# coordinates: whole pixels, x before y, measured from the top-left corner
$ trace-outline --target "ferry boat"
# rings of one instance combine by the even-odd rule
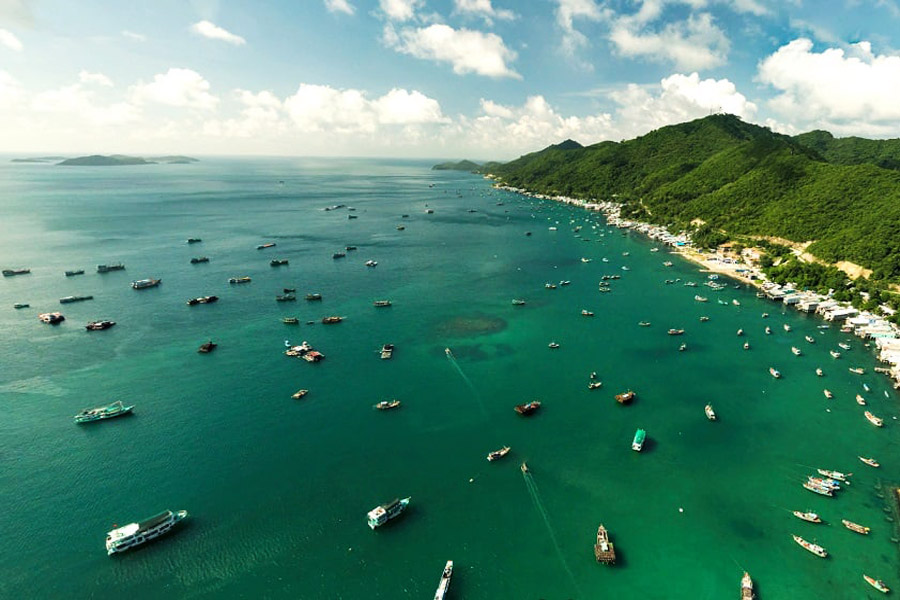
[[[214,295],[210,295],[212,296],[207,296],[194,298],[187,301],[186,304],[190,306],[201,304],[213,303],[217,301],[218,297]]]
[[[541,407],[541,402],[536,400],[525,404],[517,405],[514,408],[517,413],[524,416],[528,416],[532,414],[536,411]]]
[[[198,243],[202,242],[202,239],[198,238],[188,238],[186,242],[186,243],[191,244]]]
[[[808,512],[792,511],[793,515],[798,518],[805,521],[813,523],[821,523],[822,521],[820,517],[816,513],[812,512]]]
[[[92,300],[94,297],[91,295],[87,295],[83,296],[67,296],[59,299],[59,303],[62,304],[73,303],[83,301]]]
[[[381,349],[380,354],[380,358],[384,360],[390,359],[392,358],[392,354],[394,350],[394,344],[384,344]]]
[[[842,518],[842,524],[848,529],[855,532],[859,533],[863,535],[868,535],[870,531],[870,528],[850,521]]]
[[[339,316],[327,316],[322,318],[321,322],[324,324],[334,324],[342,322],[343,317]]]
[[[794,541],[808,551],[820,557],[824,558],[828,556],[827,551],[823,547],[805,540],[802,537],[792,534]]]
[[[305,295],[305,299],[308,301],[321,301],[323,296],[319,293],[309,293]]]
[[[393,303],[389,300],[377,300],[372,304],[376,307],[390,307]]]
[[[817,469],[818,473],[826,477],[839,481],[846,481],[846,479],[852,476],[852,473],[844,473],[831,470],[823,469]]]
[[[297,317],[284,317],[281,321],[285,324],[289,324],[294,325],[299,324],[299,318]]]
[[[815,343],[815,339],[812,337],[808,335],[804,337],[805,338],[807,342],[812,344]]]
[[[438,588],[435,593],[434,600],[445,600],[448,591],[450,587],[451,579],[453,571],[453,561],[448,559],[442,573]]]
[[[846,351],[849,351],[851,348],[849,344],[842,342],[841,342],[837,345],[841,348]]]
[[[379,410],[388,410],[396,408],[401,405],[401,401],[394,399],[390,401],[381,401],[372,406]]]
[[[301,389],[291,395],[292,399],[301,399],[306,396],[309,392],[309,390],[305,389]]]
[[[210,259],[208,257],[202,256],[204,257],[195,257],[191,258],[190,263],[193,264],[208,263]]]
[[[188,516],[188,511],[182,510],[175,512],[167,510],[145,520],[119,527],[108,532],[105,543],[108,555],[122,552],[156,538],[170,531],[173,526]]]
[[[872,467],[876,468],[880,467],[880,464],[873,458],[868,458],[860,456],[859,455],[859,460],[868,465]]]
[[[131,287],[134,289],[144,289],[158,286],[161,282],[161,279],[148,278],[146,279],[136,280],[131,283]]]
[[[368,526],[373,530],[398,516],[403,512],[412,498],[408,497],[403,499],[395,499],[385,504],[378,506],[367,513]]]
[[[8,269],[2,270],[2,275],[7,277],[25,274],[29,274],[31,272],[30,269],[24,268],[22,269]]]
[[[878,427],[883,427],[883,419],[876,416],[869,411],[865,411],[864,414],[865,418],[874,425]]]
[[[74,276],[81,275],[85,273],[84,269],[78,269],[76,270],[69,270],[65,271],[65,276],[68,277]]]
[[[711,421],[716,421],[717,417],[715,413],[711,404],[707,404],[705,407],[705,413],[707,418]]]
[[[802,355],[802,351],[798,347],[792,346],[791,349],[792,353],[797,356],[798,356]]]
[[[270,261],[270,266],[275,267],[289,264],[289,260],[287,259],[273,259],[271,260]]]
[[[213,351],[218,345],[210,340],[199,347],[198,352],[201,353],[209,353]]]
[[[861,375],[865,373],[865,369],[858,367],[855,368],[851,367],[852,368],[848,368],[849,372]]]
[[[773,367],[769,367],[769,372],[773,378],[777,378],[775,379],[781,378],[781,375],[779,371]]]
[[[240,284],[247,283],[251,282],[251,277],[247,276],[242,277],[233,277],[228,280],[228,283],[233,284]]]
[[[833,497],[833,490],[830,488],[818,485],[815,484],[809,481],[806,481],[801,484],[806,489],[823,496]]]
[[[632,450],[639,452],[642,450],[646,437],[646,432],[642,429],[637,429],[632,444]]]
[[[823,372],[821,368],[816,368],[816,372],[815,370],[817,376],[821,377],[823,376]]]
[[[617,394],[615,396],[616,401],[622,404],[628,404],[635,398],[636,394],[631,389],[623,393]]]
[[[99,321],[91,321],[86,324],[86,330],[91,331],[96,331],[108,329],[116,324],[116,321],[106,320]]]
[[[840,358],[841,357],[841,353],[837,351],[833,350],[830,350],[829,352],[832,357],[836,359]]]
[[[274,247],[278,244],[274,243],[263,243],[265,244],[258,245],[257,248],[259,250]]]
[[[614,564],[616,560],[615,548],[613,543],[609,539],[608,531],[601,523],[598,528],[596,542],[594,546],[594,550],[595,558],[598,563],[607,564]]]
[[[57,324],[65,320],[65,317],[61,313],[57,312],[53,312],[51,313],[43,313],[38,315],[39,320],[44,323],[49,324]]]
[[[823,392],[824,396],[828,399],[833,399],[833,394],[830,390],[826,389],[824,389]]]
[[[741,600],[754,600],[755,596],[753,590],[753,583],[751,578],[748,572],[744,572],[741,582]]]
[[[84,410],[74,416],[75,423],[84,423],[107,419],[122,416],[129,413],[133,410],[134,406],[124,406],[122,401],[117,401],[108,405]]]
[[[883,581],[875,579],[869,576],[864,574],[863,576],[864,580],[876,589],[882,593],[886,593],[890,592],[890,590]]]
[[[97,266],[97,273],[105,273],[113,271],[124,270],[125,268],[124,264],[120,263],[110,264],[109,265],[103,264]]]
[[[684,331],[683,329],[678,329],[672,328],[667,331],[668,335],[681,335],[685,332]]]
[[[296,301],[296,295],[289,293],[286,294],[276,295],[274,299],[278,302],[285,302]]]
[[[492,462],[504,457],[510,452],[511,448],[509,446],[505,446],[500,449],[488,453],[487,458],[488,461]]]
[[[512,301],[512,305],[518,306],[522,306],[526,304],[526,301],[523,299],[513,299]]]
[[[791,327],[789,324],[785,323],[783,326],[785,332],[789,332],[791,331]]]

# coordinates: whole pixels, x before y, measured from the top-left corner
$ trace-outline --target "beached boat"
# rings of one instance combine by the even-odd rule
[[[667,332],[668,334],[673,336],[677,335],[681,335],[685,332],[683,331],[685,330],[681,329],[670,328]]]
[[[821,368],[816,368],[816,370],[815,371],[817,376],[822,377],[824,373],[823,372]]]
[[[97,273],[106,273],[125,269],[124,264],[120,263],[116,263],[114,264],[102,264],[97,266]]]
[[[707,404],[705,407],[705,413],[709,421],[714,421],[718,418],[717,417],[715,413],[711,404]]]
[[[116,321],[106,320],[101,320],[99,321],[92,321],[87,323],[85,327],[87,331],[95,331],[104,330],[110,328],[116,324]]]
[[[848,368],[849,372],[861,375],[865,373],[865,371],[863,368],[855,367],[856,368],[850,367],[852,368]]]
[[[158,286],[161,282],[161,279],[148,278],[146,279],[136,280],[131,283],[132,288],[137,290],[150,288]]]
[[[56,325],[65,320],[65,317],[61,313],[57,312],[53,312],[51,313],[42,313],[38,315],[39,320],[44,323]]]
[[[445,600],[448,591],[449,591],[453,569],[453,560],[448,560],[445,565],[439,583],[439,585],[435,593],[434,600]]]
[[[528,416],[532,414],[536,411],[541,407],[541,402],[536,400],[523,404],[514,406],[515,411],[521,415]]]
[[[830,390],[826,389],[824,389],[823,392],[824,396],[828,399],[833,399],[833,394]]]
[[[395,499],[385,504],[378,506],[367,513],[367,518],[368,526],[373,530],[400,515],[406,509],[411,499],[408,497],[403,499]]]
[[[870,531],[870,528],[842,518],[842,524],[848,529],[855,532],[859,533],[863,535],[868,535]]]
[[[833,489],[829,487],[818,485],[810,481],[806,481],[801,484],[804,488],[817,494],[826,496],[831,497],[833,496]]]
[[[865,418],[874,425],[878,427],[883,427],[883,419],[876,416],[869,411],[865,411],[864,414]]]
[[[124,406],[122,401],[116,401],[108,405],[84,410],[74,416],[75,423],[84,423],[113,418],[128,414],[133,410],[134,406]]]
[[[867,575],[863,574],[864,580],[877,590],[883,593],[887,593],[891,591],[886,584],[882,580],[877,580]]]
[[[260,250],[268,248],[274,247],[278,244],[274,243],[265,243],[257,246],[257,249]]]
[[[828,556],[827,551],[823,547],[805,540],[801,537],[796,535],[792,535],[795,542],[808,551],[820,557],[824,558]]]
[[[866,401],[861,395],[857,394],[855,397],[857,404],[861,406],[865,406],[867,404]]]
[[[815,512],[810,512],[792,511],[793,515],[798,518],[805,521],[813,523],[822,523],[821,518]]]
[[[754,600],[755,596],[753,590],[753,583],[751,578],[748,572],[744,572],[741,582],[741,600]]]
[[[792,353],[796,356],[800,356],[802,355],[802,351],[798,347],[792,346],[791,349]]]
[[[384,360],[390,359],[392,358],[392,354],[394,350],[394,345],[389,343],[383,345],[380,351],[380,358]]]
[[[306,396],[309,392],[309,390],[305,389],[301,389],[291,395],[292,399],[301,399]]]
[[[59,304],[65,304],[91,300],[94,298],[92,295],[76,296],[67,296],[59,299]]]
[[[595,558],[598,563],[607,564],[614,564],[616,560],[615,548],[613,543],[609,539],[608,531],[601,523],[598,528],[596,542],[594,546],[594,550]]]
[[[8,277],[26,274],[28,274],[31,272],[30,269],[25,268],[21,269],[8,269],[2,270],[2,274],[4,277]]]
[[[186,303],[187,305],[192,306],[200,304],[206,304],[213,303],[218,301],[218,297],[214,295],[199,297],[190,299]]]
[[[487,460],[492,462],[504,457],[510,452],[511,448],[509,446],[505,446],[500,449],[490,452],[487,456]]]
[[[247,283],[251,282],[251,277],[247,276],[242,277],[235,277],[229,278],[228,283],[233,284],[240,284]]]
[[[769,367],[769,372],[773,378],[777,378],[775,379],[781,378],[781,374],[778,370],[773,367]]]
[[[833,350],[830,350],[829,352],[832,357],[836,359],[840,358],[841,357],[841,353],[837,351]]]
[[[626,392],[615,395],[615,400],[621,404],[628,404],[635,398],[636,394],[631,390],[626,391]]]
[[[198,353],[210,353],[219,345],[211,341],[202,344],[198,349]]]
[[[379,410],[388,410],[396,408],[401,405],[401,401],[394,399],[390,401],[381,401],[372,406]]]
[[[377,300],[372,303],[376,307],[388,307],[392,306],[392,304],[391,300]]]
[[[858,459],[869,466],[876,468],[880,467],[880,464],[873,458],[868,458],[860,456],[859,455]]]
[[[85,273],[84,269],[77,269],[75,270],[69,270],[65,271],[65,276],[68,277],[74,276],[81,275]]]
[[[641,429],[637,429],[632,444],[632,450],[639,452],[641,451],[645,442],[646,438],[646,434],[645,430]]]
[[[179,522],[188,516],[186,509],[175,512],[168,510],[144,520],[119,527],[108,532],[105,542],[108,555],[119,553],[152,540],[168,532]]]
[[[343,317],[339,316],[326,316],[320,321],[324,324],[334,324],[342,322]]]

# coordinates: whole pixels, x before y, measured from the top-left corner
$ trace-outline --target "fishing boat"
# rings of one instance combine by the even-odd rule
[[[105,543],[108,555],[119,553],[152,540],[170,531],[177,523],[189,516],[186,510],[173,511],[167,510],[145,520],[119,527],[108,532]]]
[[[523,299],[513,299],[512,301],[512,305],[518,306],[522,306],[526,304],[526,301]]]
[[[281,319],[284,324],[296,325],[299,324],[299,318],[297,317],[285,317]]]
[[[717,417],[715,413],[711,404],[707,404],[705,407],[705,413],[709,421],[714,421],[718,418]]]
[[[639,452],[642,450],[644,443],[646,439],[646,434],[645,430],[641,429],[637,429],[632,444],[632,450]]]
[[[609,539],[608,531],[601,523],[598,528],[596,542],[594,546],[594,550],[595,558],[598,563],[607,564],[614,564],[616,560],[615,548],[613,543]]]
[[[591,317],[594,316],[594,312],[583,309],[581,312],[582,316],[587,316]]]
[[[876,589],[882,593],[886,593],[890,592],[890,590],[883,581],[875,579],[867,575],[863,574],[864,580]]]
[[[773,367],[769,367],[769,372],[773,378],[777,378],[775,379],[781,378],[781,374],[778,370]]]
[[[300,399],[306,396],[309,392],[309,390],[305,389],[301,389],[291,395],[292,399]]]
[[[324,324],[334,324],[342,322],[343,317],[339,316],[326,316],[320,321]]]
[[[826,389],[824,389],[823,392],[824,396],[828,399],[832,399],[833,398],[833,394],[830,390]]]
[[[218,301],[218,297],[214,295],[199,297],[190,299],[186,303],[187,305],[192,306],[200,304],[206,304],[213,303]]]
[[[832,357],[836,359],[840,358],[841,357],[841,353],[839,351],[831,350],[829,352]]]
[[[668,334],[673,336],[677,335],[681,335],[685,332],[683,331],[685,330],[681,329],[670,328],[667,332]]]
[[[792,514],[796,517],[802,520],[813,523],[821,523],[822,521],[820,517],[814,512],[810,512],[792,511]]]
[[[321,301],[323,296],[319,293],[309,293],[305,295],[305,300],[310,301]]]
[[[13,306],[14,309],[18,309],[29,308],[31,304],[27,303],[14,303]]]
[[[376,307],[390,307],[392,304],[391,300],[377,300],[372,304]]]
[[[857,367],[853,368],[851,367],[852,368],[848,368],[849,372],[861,375],[865,373],[865,369]]]
[[[199,347],[198,352],[201,353],[210,353],[219,345],[211,341],[204,343]]]
[[[842,518],[842,524],[848,529],[855,532],[859,533],[863,535],[868,535],[870,531],[870,528],[853,522]]]
[[[794,541],[808,551],[820,557],[825,558],[829,555],[823,547],[805,540],[802,537],[792,534]]]
[[[488,453],[487,458],[488,461],[492,462],[504,457],[510,452],[511,448],[509,446],[505,446],[500,449]]]
[[[824,373],[823,372],[821,368],[816,368],[816,370],[815,371],[817,376],[822,377]]]
[[[39,320],[44,323],[56,325],[65,320],[65,317],[61,313],[57,312],[53,312],[51,313],[42,313],[38,315]]]
[[[641,321],[637,324],[642,327],[647,327],[651,326],[651,322],[645,321]]]
[[[31,272],[30,269],[25,268],[21,269],[8,269],[2,270],[2,275],[5,277],[9,277],[19,275],[28,274]]]
[[[621,404],[628,404],[635,398],[636,394],[631,390],[626,391],[626,392],[615,395],[615,400]]]
[[[379,410],[388,410],[396,408],[401,405],[401,401],[394,399],[390,401],[381,401],[372,406]]]
[[[270,261],[270,266],[275,267],[279,266],[288,265],[290,260],[286,259],[273,259],[271,260]]]
[[[852,473],[844,473],[831,470],[823,469],[817,469],[818,473],[826,477],[839,481],[846,481],[846,479],[852,476]]]
[[[124,270],[125,268],[124,264],[120,263],[110,264],[109,265],[103,264],[97,266],[97,273],[105,273],[113,271]]]
[[[767,335],[771,335],[772,331],[770,327],[768,326],[766,326],[765,329],[765,334]]]
[[[851,348],[852,347],[848,344],[843,342],[838,343],[838,345],[841,348],[846,351],[849,351]]]
[[[390,359],[392,358],[392,354],[394,350],[394,345],[389,343],[383,345],[380,351],[380,358],[384,360]]]
[[[541,407],[541,402],[536,400],[527,403],[515,406],[515,411],[521,415],[528,416],[532,414],[536,411]]]
[[[84,269],[78,269],[76,270],[69,270],[65,271],[65,276],[68,277],[74,276],[81,275],[85,273]]]
[[[560,344],[555,342],[550,342],[547,346],[551,349],[556,349],[560,347]]]
[[[806,334],[805,339],[807,342],[812,344],[815,343],[815,339],[812,337]]]
[[[395,499],[385,504],[378,506],[367,513],[367,518],[368,526],[373,530],[400,515],[406,509],[411,499],[408,497],[403,499]]]
[[[161,282],[161,279],[148,278],[146,279],[136,280],[131,283],[131,287],[137,290],[141,289],[145,289],[158,286]]]
[[[857,394],[855,397],[856,401],[858,405],[864,406],[867,404],[866,401],[861,395]]]
[[[451,579],[453,571],[453,560],[448,560],[442,572],[441,578],[439,582],[439,585],[435,593],[434,600],[445,600],[448,591],[450,587]]]
[[[874,425],[878,427],[883,427],[883,419],[876,416],[869,411],[865,411],[864,414],[865,418]]]
[[[209,258],[204,256],[205,257],[197,257],[191,258],[190,263],[193,264],[207,263],[209,262]]]
[[[809,481],[806,481],[801,484],[804,488],[817,494],[826,496],[833,497],[833,491],[831,488],[815,484]]]
[[[251,277],[247,276],[242,277],[233,277],[228,280],[228,283],[233,284],[240,284],[247,283],[251,282]]]
[[[741,600],[754,600],[755,596],[753,590],[753,583],[751,578],[748,572],[744,572],[741,582]]]
[[[785,332],[789,332],[791,331],[791,327],[789,324],[785,323],[783,326]]]
[[[96,331],[108,329],[116,324],[116,321],[106,320],[99,321],[92,321],[87,323],[85,327],[87,331]]]
[[[134,406],[124,406],[122,401],[116,401],[108,405],[84,410],[74,416],[75,423],[84,423],[108,419],[121,416],[128,414],[133,410]]]
[[[792,346],[791,349],[792,353],[797,356],[798,356],[802,355],[802,351],[798,347]]]
[[[276,295],[274,299],[278,302],[283,302],[296,301],[296,296],[293,294],[284,294],[280,295]]]
[[[876,468],[880,467],[880,464],[873,458],[868,458],[860,456],[859,455],[859,460],[868,465],[872,467]]]
[[[274,247],[278,244],[274,243],[265,243],[257,246],[257,249],[260,250],[268,248]]]

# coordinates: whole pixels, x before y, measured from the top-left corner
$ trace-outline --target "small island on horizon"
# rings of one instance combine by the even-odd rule
[[[19,163],[37,163],[41,164],[54,163],[58,166],[118,166],[164,164],[189,164],[200,161],[198,159],[180,155],[171,155],[146,158],[116,154],[114,155],[90,155],[71,158],[60,156],[51,156],[15,158],[10,162]]]

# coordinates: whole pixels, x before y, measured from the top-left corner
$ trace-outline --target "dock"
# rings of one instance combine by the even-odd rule
[[[608,532],[602,524],[598,527],[597,538],[597,542],[594,547],[594,551],[595,557],[598,563],[607,564],[615,564],[616,558],[614,544],[609,541]]]

